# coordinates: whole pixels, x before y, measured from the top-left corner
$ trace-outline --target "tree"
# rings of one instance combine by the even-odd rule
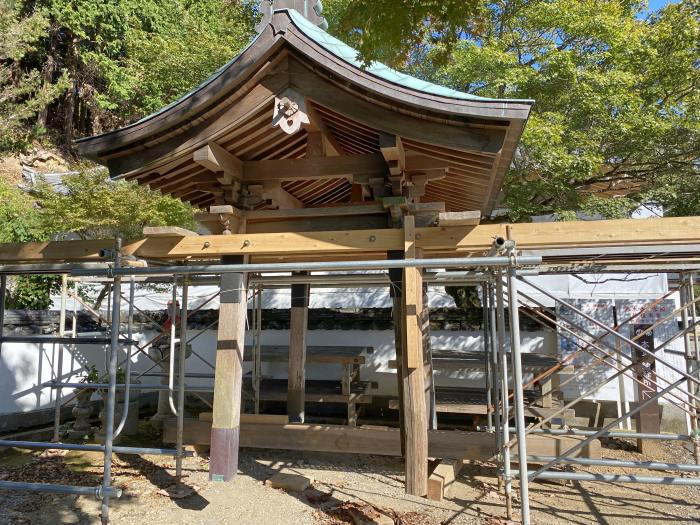
[[[26,77],[23,101],[27,102],[17,120],[28,129],[47,129],[53,132],[56,144],[70,149],[74,137],[105,131],[139,118],[180,97],[237,53],[249,41],[254,23],[254,2],[250,0],[175,0],[168,2],[147,0],[17,0],[15,8],[10,8],[14,25],[26,29],[28,45],[21,46],[5,61],[19,79]],[[0,63],[4,57],[0,45]]]
[[[0,150],[23,148],[41,131],[40,127],[28,125],[43,109],[54,100],[67,85],[65,75],[60,75],[52,82],[44,82],[38,70],[23,70],[19,61],[27,54],[35,51],[48,25],[48,21],[40,12],[21,18],[19,10],[10,2],[0,4],[0,33],[3,37],[0,41]]]
[[[700,199],[695,197],[700,153],[700,73],[699,69],[700,1],[684,0],[645,15],[646,2],[610,0],[506,0],[485,3],[463,14],[454,9],[432,10],[428,16],[407,1],[411,15],[359,19],[356,12],[365,0],[337,0],[328,7],[341,37],[361,42],[360,51],[364,60],[385,59],[391,50],[374,42],[373,34],[402,35],[413,32],[423,38],[419,43],[394,38],[393,63],[418,76],[481,96],[534,99],[536,103],[505,185],[505,203],[513,220],[526,220],[530,215],[552,213],[565,220],[580,210],[609,217],[625,216],[642,203],[663,204],[667,214],[700,214]]]
[[[61,189],[57,191],[45,182],[39,184],[33,192],[40,209],[40,219],[43,229],[55,238],[71,235],[76,235],[83,239],[115,237],[119,235],[126,239],[141,238],[144,226],[154,226],[173,225],[189,228],[195,228],[193,210],[190,205],[169,196],[164,196],[134,182],[120,180],[114,181],[109,179],[104,169],[83,170],[77,173],[63,177]]]

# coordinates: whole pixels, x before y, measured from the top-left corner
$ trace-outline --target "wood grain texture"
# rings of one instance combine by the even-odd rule
[[[126,243],[122,251],[123,255],[169,260],[188,258],[214,259],[224,255],[246,254],[257,255],[298,255],[305,260],[322,259],[325,255],[343,256],[375,254],[404,249],[404,236],[402,230],[385,228],[345,231],[258,233],[219,235],[152,237]],[[520,250],[587,248],[625,246],[689,245],[700,243],[700,217],[633,219],[547,223],[512,224],[512,234]],[[415,246],[423,249],[427,257],[445,254],[473,255],[482,254],[491,247],[494,236],[505,236],[506,224],[473,226],[417,228]],[[113,248],[114,241],[109,239],[0,244],[0,265],[24,262],[101,261],[100,250]]]

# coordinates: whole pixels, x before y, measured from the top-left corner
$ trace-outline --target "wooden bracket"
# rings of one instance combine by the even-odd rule
[[[310,124],[310,120],[306,108],[306,103],[304,97],[292,89],[286,89],[281,95],[275,97],[272,123],[273,127],[277,126],[290,136],[300,130],[302,124]]]

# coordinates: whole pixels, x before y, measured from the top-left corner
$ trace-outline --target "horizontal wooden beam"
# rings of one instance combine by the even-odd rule
[[[404,248],[403,230],[386,229],[304,232],[257,233],[225,235],[154,237],[126,243],[123,249],[124,254],[156,259],[215,258],[225,255],[241,254],[279,256],[302,254],[310,260],[328,257],[355,257]],[[650,219],[512,224],[511,228],[512,236],[520,250],[536,250],[540,249],[687,244],[700,244],[700,217]],[[434,254],[468,255],[482,253],[491,247],[494,237],[506,237],[506,224],[490,224],[474,226],[416,228],[416,247],[423,249],[427,256]],[[0,263],[72,261],[76,262],[100,260],[99,250],[114,248],[114,240],[98,240],[0,244]]]
[[[471,226],[479,224],[481,217],[481,213],[479,209],[474,211],[452,212],[445,212],[439,213],[438,222],[438,226]]]
[[[257,423],[241,418],[240,446],[244,447],[340,453],[351,453],[399,456],[401,452],[399,428],[377,426],[355,427],[335,425]],[[489,461],[495,453],[495,436],[486,432],[473,432],[450,430],[428,430],[429,455],[433,457]],[[535,455],[554,455],[575,445],[582,438],[572,437],[527,436],[528,453]],[[210,441],[211,422],[194,419],[185,419],[183,440],[185,444],[207,445]],[[173,417],[164,422],[163,442],[168,443],[176,442],[176,422]],[[577,457],[600,458],[601,449],[599,440],[595,440],[581,452]]]

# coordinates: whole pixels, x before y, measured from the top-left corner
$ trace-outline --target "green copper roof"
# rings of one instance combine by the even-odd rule
[[[358,52],[346,44],[312,23],[295,10],[289,9],[287,11],[296,26],[303,31],[306,35],[331,53],[349,63],[389,82],[397,84],[407,88],[438,96],[463,100],[494,102],[522,102],[531,103],[531,100],[501,99],[496,99],[481,97],[442,86],[407,75],[378,62],[373,62],[366,68],[358,58]]]

